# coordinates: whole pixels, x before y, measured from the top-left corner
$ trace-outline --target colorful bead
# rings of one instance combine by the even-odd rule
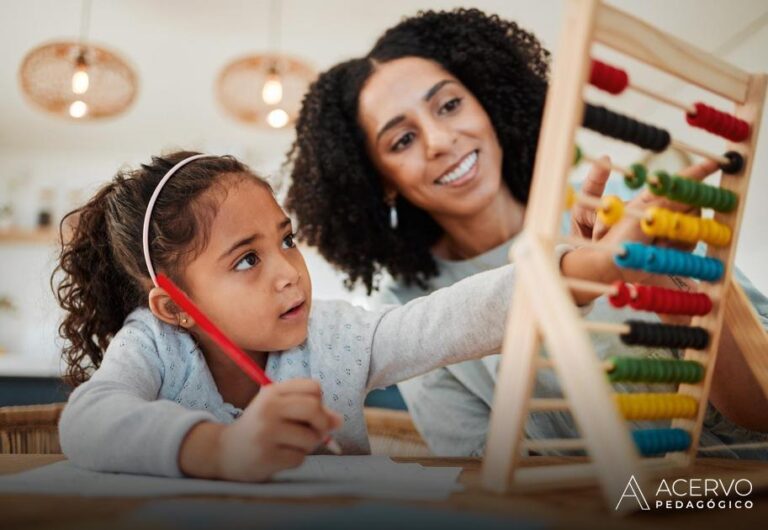
[[[702,103],[694,103],[695,110],[695,114],[686,114],[686,119],[689,125],[700,128],[717,135],[735,142],[740,142],[745,140],[749,137],[750,131],[750,127],[747,122],[727,113],[718,110]]]
[[[589,83],[594,86],[615,95],[620,93],[629,85],[629,78],[625,71],[594,59],[592,59]]]
[[[625,419],[630,420],[657,420],[679,418],[695,418],[698,408],[698,403],[693,397],[674,393],[631,393],[629,394],[616,394],[614,397],[618,407]]]
[[[600,106],[586,104],[583,119],[583,126],[604,135],[634,144],[644,149],[649,149],[655,152],[662,152],[671,144],[671,137],[668,131],[638,121]]]
[[[696,361],[624,357],[611,357],[609,361],[613,367],[607,374],[611,382],[635,382],[658,383],[696,383],[704,379],[704,368],[702,364]]]
[[[578,145],[575,145],[575,150],[574,155],[573,166],[575,166],[579,164],[583,157],[583,153],[581,149]]]
[[[710,257],[696,255],[672,249],[656,247],[639,243],[622,243],[624,253],[614,255],[614,262],[620,267],[638,270],[644,270],[651,273],[660,274],[676,275],[694,278],[712,282],[720,279],[724,273],[724,265],[719,259]]]
[[[701,350],[706,349],[709,343],[709,332],[701,327],[664,324],[634,320],[629,320],[624,323],[629,326],[630,330],[619,335],[621,341],[628,345],[637,345],[685,349],[689,348]]]
[[[670,176],[667,172],[663,171],[657,171],[654,173],[655,181],[648,180],[647,183],[650,190],[656,195],[661,196],[666,195],[669,189],[670,185]]]
[[[637,296],[629,302],[633,309],[665,314],[703,315],[709,313],[712,308],[712,301],[706,293],[692,293],[655,286],[635,285],[633,287]]]
[[[624,209],[624,203],[618,196],[610,195],[602,198],[601,206],[597,211],[598,219],[607,226],[612,226],[618,222],[623,217]]]
[[[677,428],[660,428],[658,429],[645,429],[632,431],[632,435],[639,452],[642,456],[650,456],[659,455],[670,452],[686,451],[691,445],[691,436],[687,431]]]
[[[569,210],[574,206],[576,199],[576,195],[572,187],[567,185],[566,190],[566,209]]]
[[[639,163],[635,163],[630,166],[632,177],[625,175],[624,180],[625,184],[631,189],[638,189],[643,186],[646,181],[647,171],[645,166]]]
[[[618,280],[611,285],[616,292],[608,297],[609,301],[612,306],[617,308],[621,308],[627,305],[630,301],[630,293],[627,284],[622,281]]]
[[[711,219],[696,217],[672,211],[659,207],[650,207],[646,211],[641,223],[641,228],[645,234],[654,237],[659,237],[692,243],[700,240],[714,246],[726,246],[730,241],[732,231],[729,227]]]

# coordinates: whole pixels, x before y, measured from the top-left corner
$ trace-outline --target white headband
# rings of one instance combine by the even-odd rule
[[[214,156],[216,155],[198,154],[189,157],[179,162],[168,171],[160,181],[156,187],[149,201],[145,215],[143,227],[143,250],[147,269],[154,285],[158,286],[156,275],[152,265],[149,246],[149,229],[151,216],[154,205],[162,189],[168,180],[182,167],[188,163],[201,158]]]

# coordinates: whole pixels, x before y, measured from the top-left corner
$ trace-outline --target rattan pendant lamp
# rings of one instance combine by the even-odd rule
[[[228,115],[239,121],[261,127],[276,129],[286,128],[294,123],[300,108],[301,100],[309,85],[316,75],[314,69],[300,59],[280,53],[281,7],[280,0],[270,0],[268,37],[270,53],[254,54],[239,58],[226,65],[219,75],[216,84],[217,99]]]
[[[80,38],[76,41],[58,41],[44,44],[30,51],[23,60],[19,72],[21,90],[25,97],[34,107],[50,114],[76,121],[94,120],[119,115],[129,108],[135,99],[138,91],[138,78],[133,68],[116,53],[88,42],[87,35],[90,18],[91,0],[82,0]]]

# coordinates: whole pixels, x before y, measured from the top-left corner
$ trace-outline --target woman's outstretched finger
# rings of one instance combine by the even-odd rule
[[[719,166],[717,162],[712,160],[706,160],[704,161],[687,167],[681,170],[677,174],[680,176],[700,181],[704,179],[719,169]]]
[[[607,156],[602,156],[597,162],[593,164],[581,188],[582,193],[596,197],[602,197],[607,181],[610,176],[610,170],[605,168],[610,167],[610,158]]]
[[[600,198],[603,193],[608,179],[610,175],[610,171],[603,166],[609,166],[610,160],[607,156],[600,159],[602,164],[593,164],[581,188],[580,192],[586,195]],[[596,220],[595,212],[593,208],[581,204],[577,201],[573,206],[571,210],[571,232],[575,235],[587,238],[591,238],[593,234],[593,230]]]

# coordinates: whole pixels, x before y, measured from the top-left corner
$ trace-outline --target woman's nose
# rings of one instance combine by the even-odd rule
[[[455,143],[457,138],[456,133],[448,125],[437,122],[433,122],[425,126],[423,134],[425,138],[426,150],[427,159],[435,158],[450,151]]]

